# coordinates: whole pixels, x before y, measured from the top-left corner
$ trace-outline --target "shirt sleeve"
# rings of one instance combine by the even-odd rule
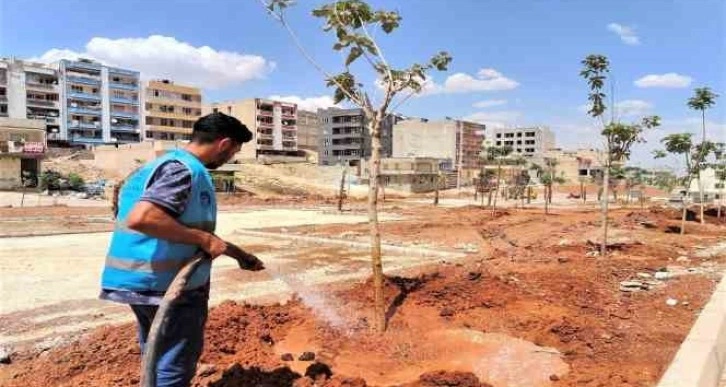
[[[191,195],[192,183],[192,178],[190,170],[182,163],[174,160],[170,160],[158,167],[152,176],[140,200],[150,202],[159,206],[175,217],[180,216],[185,210]]]

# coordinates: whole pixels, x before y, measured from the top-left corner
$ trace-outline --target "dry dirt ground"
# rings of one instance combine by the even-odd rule
[[[612,247],[608,258],[597,257],[598,215],[594,210],[557,210],[546,217],[540,209],[509,209],[497,212],[472,206],[446,209],[404,204],[390,208],[388,221],[382,223],[387,272],[386,292],[388,328],[383,336],[370,332],[372,299],[365,248],[367,226],[359,213],[340,215],[325,211],[271,210],[229,214],[222,233],[256,253],[269,264],[266,272],[253,274],[236,271],[229,260],[216,263],[213,286],[213,308],[208,322],[205,348],[195,386],[354,386],[375,385],[446,386],[653,386],[668,364],[711,292],[726,263],[723,248],[709,248],[722,242],[726,226],[710,216],[706,225],[688,221],[686,236],[673,233],[678,224],[678,213],[663,209],[619,209],[612,212]],[[38,306],[17,305],[0,316],[3,338],[17,348],[9,365],[0,366],[0,384],[10,386],[46,385],[73,386],[131,386],[138,383],[139,356],[131,323],[117,324],[125,310],[92,300],[98,274],[78,275],[87,287],[82,298],[53,290],[59,286],[69,290],[79,284],[65,284],[53,271],[40,268],[45,262],[74,263],[73,267],[86,267],[94,256],[96,274],[107,234],[85,234],[82,241],[61,236],[5,239],[0,254],[3,265],[22,254],[24,266],[14,267],[10,286],[3,288],[3,298],[24,297]],[[71,343],[37,342],[51,332],[75,331],[88,321],[99,326]],[[618,288],[626,279],[652,283],[648,290],[624,292]],[[73,241],[79,245],[74,254],[57,252]],[[41,286],[51,302],[31,299]],[[297,360],[306,351],[314,353],[316,362]],[[299,294],[281,304],[278,295]],[[677,300],[675,307],[665,303],[670,298]],[[281,360],[289,352],[294,361]]]

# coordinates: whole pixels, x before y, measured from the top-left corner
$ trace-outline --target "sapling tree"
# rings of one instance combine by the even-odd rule
[[[655,158],[660,158],[664,157],[669,153],[683,158],[686,169],[686,175],[684,179],[685,194],[682,200],[682,215],[680,231],[681,235],[685,233],[685,227],[690,198],[690,186],[694,177],[698,175],[700,171],[704,166],[704,162],[709,153],[713,152],[716,148],[715,143],[707,142],[694,145],[692,133],[676,133],[664,137],[661,141],[666,150],[657,150],[654,152]]]
[[[383,287],[383,274],[381,258],[381,241],[378,217],[378,198],[381,149],[381,124],[390,112],[413,95],[421,91],[429,71],[445,71],[453,58],[445,51],[433,55],[426,63],[415,63],[405,67],[394,66],[387,58],[373,35],[375,30],[379,30],[384,34],[391,34],[399,27],[402,19],[397,11],[375,10],[366,2],[359,0],[342,0],[322,5],[311,12],[313,16],[323,21],[323,31],[333,34],[335,40],[332,51],[343,53],[341,71],[333,73],[324,69],[304,47],[285,17],[285,10],[292,5],[293,0],[260,0],[270,15],[283,26],[307,61],[321,73],[328,87],[333,88],[334,102],[339,103],[345,101],[361,108],[365,115],[371,147],[369,162],[370,177],[368,203],[374,297],[374,329],[382,333],[386,326]],[[383,94],[379,101],[374,101],[370,92],[380,86]],[[359,71],[365,68],[373,80],[364,85],[366,76]]]
[[[588,115],[600,120],[603,128],[601,132],[605,145],[605,153],[603,163],[603,196],[601,213],[602,217],[602,240],[600,248],[600,255],[604,257],[607,253],[608,214],[608,190],[610,183],[610,176],[611,168],[615,165],[622,165],[630,156],[632,146],[636,143],[644,141],[643,134],[645,130],[659,126],[661,119],[657,116],[650,116],[642,118],[640,122],[629,124],[625,124],[615,120],[614,114],[609,122],[605,122],[604,115],[607,108],[605,103],[607,95],[603,92],[610,68],[610,64],[606,56],[600,55],[590,55],[580,62],[583,67],[580,74],[586,81],[590,90],[588,97],[589,103]]]
[[[692,109],[701,111],[702,115],[702,139],[701,141],[704,145],[707,141],[705,115],[705,111],[713,106],[718,95],[714,93],[707,86],[702,88],[696,88],[694,91],[694,96],[690,98],[687,103],[688,107]],[[703,181],[701,175],[701,170],[699,167],[698,174],[698,184],[700,208],[700,222],[703,224],[705,220],[704,215],[704,192]],[[700,149],[705,150],[705,146]]]

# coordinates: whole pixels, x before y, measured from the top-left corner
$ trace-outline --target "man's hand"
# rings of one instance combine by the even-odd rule
[[[227,243],[227,249],[224,254],[227,255],[237,260],[240,268],[246,270],[255,271],[259,271],[265,269],[263,262],[255,256],[243,250],[237,246],[231,243]]]
[[[226,242],[217,236],[212,234],[208,234],[204,239],[203,243],[200,246],[210,257],[212,259],[216,258],[226,252],[228,246]]]

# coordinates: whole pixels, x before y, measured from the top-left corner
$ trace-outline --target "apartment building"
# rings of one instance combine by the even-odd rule
[[[603,152],[593,149],[586,149],[566,150],[553,148],[540,153],[536,153],[530,157],[530,161],[541,166],[547,165],[547,159],[556,161],[556,167],[558,174],[562,177],[569,183],[576,183],[583,179],[589,179],[601,173],[604,157]]]
[[[319,133],[322,131],[317,113],[303,110],[298,110],[297,129],[298,127],[298,148],[317,152],[319,148]]]
[[[243,146],[237,157],[241,159],[250,158],[256,158],[261,155],[267,155],[294,156],[298,155],[298,138],[297,117],[298,111],[297,104],[258,98],[235,101],[220,102],[203,106],[202,113],[220,112],[237,118],[251,130],[253,134],[252,146]]]
[[[319,165],[328,165],[345,164],[353,166],[360,165],[362,160],[368,159],[371,154],[371,147],[368,123],[365,117],[363,110],[359,108],[344,109],[334,108],[318,109],[318,115],[322,131],[319,140]],[[392,153],[392,128],[394,123],[401,119],[399,115],[388,115],[381,125],[381,158],[390,157]]]
[[[144,140],[160,140],[183,141],[190,140],[194,122],[202,115],[202,97],[200,88],[176,84],[169,80],[154,80],[146,83],[143,94],[144,106]]]
[[[451,119],[436,121],[430,121],[426,119],[415,118],[401,121],[393,126],[393,144],[392,149],[393,157],[426,157],[453,160],[453,165],[457,170],[460,164],[463,170],[477,170],[479,163],[479,155],[484,137],[485,125],[473,122]]]
[[[496,146],[506,146],[512,148],[513,153],[522,155],[528,157],[543,153],[555,147],[555,139],[554,135],[547,127],[541,126],[533,127],[509,128],[497,128],[492,130],[490,138]]]
[[[40,120],[44,122],[46,131],[50,140],[58,139],[60,128],[60,122],[59,83],[57,70],[44,64],[9,58],[11,59],[0,59],[0,116],[15,119],[23,119]]]
[[[95,61],[81,59],[76,61],[60,60],[59,65],[60,97],[61,107],[60,138],[72,144],[85,145],[130,143],[141,141],[140,104],[140,74],[136,71],[107,66]]]

